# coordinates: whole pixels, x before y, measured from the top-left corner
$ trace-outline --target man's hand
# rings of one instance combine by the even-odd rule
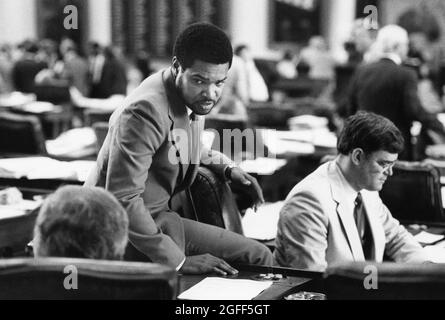
[[[248,193],[251,195],[254,202],[254,209],[256,212],[256,207],[264,203],[264,199],[262,191],[256,179],[249,174],[245,172],[241,169],[237,167],[233,167],[231,171],[231,182],[238,186],[247,188]]]
[[[235,275],[239,271],[231,267],[228,263],[223,260],[216,257],[210,254],[204,254],[202,255],[190,256],[186,257],[186,259],[181,269],[179,270],[186,274],[203,274],[208,273],[215,272],[221,275]]]

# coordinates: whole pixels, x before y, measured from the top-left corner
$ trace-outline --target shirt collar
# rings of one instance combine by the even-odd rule
[[[386,58],[394,62],[395,64],[400,65],[402,64],[402,60],[399,55],[398,55],[394,53],[388,53],[384,55],[383,58]]]
[[[350,203],[354,203],[358,193],[351,185],[347,180],[344,175],[337,161],[335,161],[335,171],[336,169],[341,183],[342,185],[342,190],[344,190],[344,195],[348,202]]]

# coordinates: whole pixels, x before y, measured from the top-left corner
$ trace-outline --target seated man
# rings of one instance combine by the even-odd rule
[[[287,197],[286,202],[280,213],[274,258],[278,264],[288,267],[321,271],[331,264],[343,261],[358,261],[369,260],[381,262],[385,253],[391,259],[397,262],[427,262],[427,255],[418,243],[391,214],[378,195],[386,179],[392,174],[392,167],[403,148],[403,138],[400,132],[390,120],[372,113],[360,112],[348,118],[337,145],[339,154],[335,159],[324,164],[294,187]]]
[[[97,187],[63,186],[45,200],[38,215],[34,231],[33,250],[36,257],[65,257],[114,260],[121,260],[125,251],[128,239],[128,220],[127,213],[116,199],[108,191]]]

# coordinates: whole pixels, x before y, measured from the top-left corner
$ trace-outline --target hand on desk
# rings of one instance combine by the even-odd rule
[[[188,256],[185,261],[181,269],[182,272],[186,274],[203,274],[208,273],[215,272],[221,275],[233,275],[238,273],[238,270],[234,269],[225,261],[210,254],[204,254],[202,255]]]

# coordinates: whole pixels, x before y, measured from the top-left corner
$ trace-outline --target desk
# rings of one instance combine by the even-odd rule
[[[290,294],[302,291],[324,292],[322,281],[322,273],[286,268],[243,265],[233,265],[240,273],[235,277],[229,276],[230,279],[236,278],[241,279],[253,279],[254,276],[265,273],[281,274],[286,277],[278,281],[274,281],[271,287],[270,287],[257,296],[254,300],[279,300]],[[200,281],[209,276],[218,276],[211,274],[206,275],[179,275],[179,282],[178,295],[196,284]]]
[[[25,248],[27,243],[32,240],[33,230],[38,211],[36,210],[19,216],[4,218],[0,217],[0,257],[8,257],[21,255],[25,255]]]

